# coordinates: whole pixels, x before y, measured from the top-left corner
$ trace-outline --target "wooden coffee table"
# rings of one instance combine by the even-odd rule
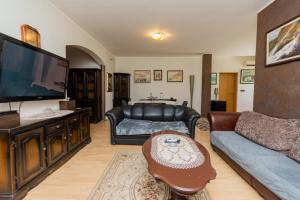
[[[160,180],[166,184],[170,187],[171,191],[172,200],[186,200],[188,195],[193,195],[202,190],[203,190],[207,183],[211,180],[215,179],[216,175],[215,169],[211,166],[209,153],[201,144],[195,141],[192,141],[200,151],[204,157],[204,160],[201,165],[193,168],[183,169],[174,168],[158,163],[152,156],[151,152],[152,144],[152,140],[155,136],[163,134],[173,134],[188,137],[184,134],[173,131],[161,131],[163,132],[154,133],[144,144],[142,149],[145,157],[148,163],[148,168],[149,172],[156,180]]]

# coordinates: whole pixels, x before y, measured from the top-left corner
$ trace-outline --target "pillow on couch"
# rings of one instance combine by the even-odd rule
[[[299,162],[300,162],[300,137],[299,137],[294,145],[293,145],[291,150],[288,155],[289,157]]]
[[[274,150],[283,151],[289,151],[299,136],[300,134],[300,121],[296,119],[281,119],[267,116],[259,113],[251,112],[246,111],[242,113],[238,120],[236,124],[235,131],[240,134],[253,141],[266,147]]]

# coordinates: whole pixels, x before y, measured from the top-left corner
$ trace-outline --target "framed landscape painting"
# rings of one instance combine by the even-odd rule
[[[266,40],[267,40],[266,55],[266,65],[269,66],[288,62],[300,59],[300,17],[298,17],[294,19],[267,33]]]
[[[211,73],[211,85],[217,85],[217,73]]]
[[[167,81],[170,82],[183,82],[183,70],[168,70],[167,73]]]
[[[137,83],[151,83],[151,70],[135,70],[134,73],[134,82]]]
[[[240,84],[254,84],[255,78],[255,69],[243,69],[242,71],[241,69],[240,78]]]

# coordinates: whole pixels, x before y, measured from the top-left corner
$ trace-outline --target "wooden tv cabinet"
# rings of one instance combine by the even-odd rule
[[[7,124],[3,127],[0,127],[0,200],[13,199],[21,199],[26,195],[29,190],[37,185],[50,174],[57,169],[87,144],[91,142],[90,134],[89,113],[89,109],[76,109],[73,113],[60,117],[41,120],[21,120],[19,126]]]

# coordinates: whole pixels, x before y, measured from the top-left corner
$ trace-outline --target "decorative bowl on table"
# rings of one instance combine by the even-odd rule
[[[173,136],[174,137],[170,137],[166,138],[164,142],[170,146],[172,146],[173,147],[178,145],[178,143],[179,145],[181,140],[177,137]]]

